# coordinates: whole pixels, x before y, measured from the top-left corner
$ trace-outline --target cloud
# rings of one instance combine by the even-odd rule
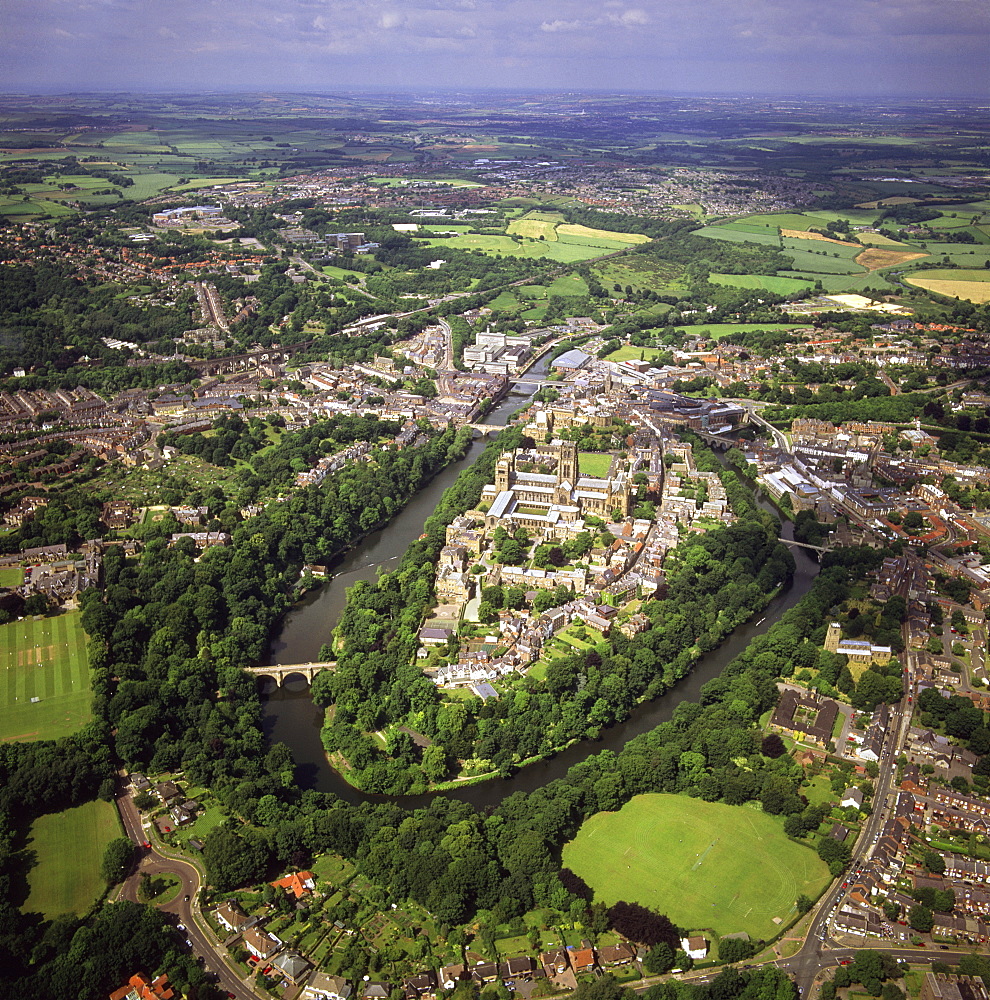
[[[570,32],[580,30],[588,26],[588,22],[577,20],[566,21],[566,20],[557,19],[552,21],[545,21],[541,23],[540,30],[544,32]]]

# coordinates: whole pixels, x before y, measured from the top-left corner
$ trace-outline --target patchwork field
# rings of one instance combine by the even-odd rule
[[[944,295],[964,299],[976,303],[990,302],[990,270],[958,269],[947,268],[921,271],[903,277],[907,283]]]
[[[0,740],[32,740],[56,738],[76,731],[91,718],[90,707],[91,696],[85,634],[81,626],[79,612],[71,612],[54,618],[28,619],[0,626]]]
[[[37,853],[37,864],[28,875],[30,891],[24,910],[43,914],[47,920],[67,913],[84,914],[104,889],[104,884],[99,875],[99,863],[106,845],[122,833],[115,805],[100,800],[96,800],[58,813],[39,817],[31,826],[28,849]]]
[[[576,838],[563,848],[563,863],[595,889],[595,900],[611,904],[621,900],[636,902],[667,914],[679,926],[694,929],[710,928],[720,935],[746,930],[753,938],[770,938],[781,923],[794,915],[794,902],[801,893],[814,898],[829,881],[828,869],[813,850],[795,843],[784,835],[781,820],[750,807],[736,807],[673,795],[652,794],[636,796],[616,813],[597,813],[583,824]]]
[[[926,257],[928,255],[923,252],[877,248],[871,248],[864,251],[855,258],[857,263],[871,271]]]

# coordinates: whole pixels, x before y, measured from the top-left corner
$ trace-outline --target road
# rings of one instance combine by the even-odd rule
[[[143,826],[140,814],[133,802],[123,777],[118,777],[116,804],[128,837],[142,849],[143,854],[137,871],[126,880],[119,893],[119,898],[138,902],[138,891],[143,873],[151,875],[166,874],[176,876],[181,882],[180,890],[174,900],[158,907],[163,912],[174,916],[176,925],[181,925],[193,952],[202,962],[204,969],[215,974],[218,986],[237,1000],[258,1000],[259,995],[254,990],[250,979],[242,981],[236,969],[227,964],[230,959],[227,951],[207,928],[206,922],[198,909],[198,895],[202,886],[200,874],[192,863],[161,853],[151,835]],[[146,842],[156,845],[149,848],[143,847]]]

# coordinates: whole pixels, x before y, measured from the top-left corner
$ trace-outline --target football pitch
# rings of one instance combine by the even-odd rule
[[[78,612],[70,612],[56,617],[30,618],[0,626],[0,740],[31,740],[56,738],[76,731],[91,718],[90,708],[91,696],[86,640]]]
[[[830,879],[827,868],[814,851],[793,842],[784,835],[781,820],[748,806],[730,806],[674,795],[651,794],[636,796],[618,812],[596,814],[584,823],[575,839],[564,847],[562,863],[584,879],[595,890],[595,899],[610,905],[619,900],[632,901],[667,914],[674,923],[685,929],[711,929],[720,935],[743,931],[760,940],[769,938],[795,913],[794,902],[801,893],[814,898]]]

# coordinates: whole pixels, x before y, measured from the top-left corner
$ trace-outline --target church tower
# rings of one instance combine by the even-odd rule
[[[506,453],[501,456],[498,461],[495,470],[495,485],[496,491],[500,492],[505,491],[510,489],[512,477],[511,473],[513,460],[511,454]]]
[[[824,649],[835,654],[838,650],[838,646],[841,639],[841,625],[837,622],[830,622],[824,642]]]
[[[559,441],[558,446],[559,459],[558,464],[558,479],[566,481],[573,486],[577,482],[579,465],[577,443],[572,441]]]

